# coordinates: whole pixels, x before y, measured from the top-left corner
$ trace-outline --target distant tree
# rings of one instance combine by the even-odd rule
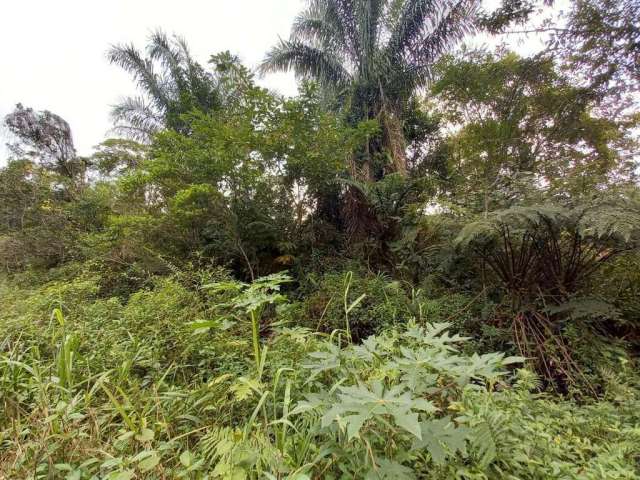
[[[249,72],[227,53],[213,56],[217,77],[225,94],[224,108],[214,113],[194,111],[183,116],[188,125],[184,132],[168,128],[155,135],[149,149],[140,157],[130,143],[112,142],[103,145],[94,157],[95,162],[105,173],[121,171],[122,198],[131,199],[138,209],[123,206],[123,210],[142,226],[135,233],[145,238],[146,245],[174,258],[186,258],[198,252],[208,258],[229,264],[248,278],[271,270],[277,257],[289,258],[301,250],[301,245],[318,245],[318,238],[337,237],[341,219],[339,210],[341,186],[336,180],[345,170],[345,160],[363,135],[356,129],[345,128],[341,119],[321,109],[314,86],[304,86],[300,98],[283,98],[255,85]],[[151,231],[145,233],[141,217],[149,219]]]
[[[479,15],[479,25],[493,33],[523,33],[518,30],[510,31],[509,27],[515,24],[527,25],[524,31],[530,33],[550,33],[549,48],[558,59],[563,61],[573,75],[582,80],[584,85],[606,89],[611,93],[625,93],[628,89],[637,90],[640,86],[640,3],[636,0],[577,0],[570,3],[570,8],[554,22],[549,21],[536,25],[528,25],[540,7],[553,5],[555,0],[502,0],[499,7],[489,12],[482,10]]]
[[[482,28],[491,33],[504,33],[507,28],[513,25],[523,25],[527,23],[541,5],[552,5],[555,0],[501,0],[499,6],[491,11],[483,10],[479,12],[479,19],[478,23]]]
[[[163,31],[155,31],[149,38],[146,57],[132,44],[112,46],[107,55],[110,62],[119,66],[132,75],[142,93],[142,96],[125,98],[113,108],[112,115],[115,122],[117,131],[137,140],[148,141],[153,134],[165,127],[183,132],[187,127],[180,116],[195,109],[207,112],[217,108],[220,104],[219,94],[215,78],[193,59],[184,39],[176,36],[170,38]]]
[[[406,141],[403,129],[403,116],[416,89],[424,86],[431,77],[432,66],[439,56],[448,50],[467,33],[472,31],[478,0],[310,0],[307,8],[295,20],[290,39],[282,41],[269,51],[261,67],[263,72],[294,70],[300,77],[314,79],[337,98],[351,120],[355,123],[377,118],[382,127],[380,142],[371,142],[354,172],[359,179],[368,180],[380,175],[372,172],[371,159],[374,154],[384,150],[390,154],[391,162],[384,169],[407,175]]]
[[[85,161],[78,157],[74,145],[70,126],[63,118],[47,110],[37,112],[30,108],[26,108],[21,104],[17,104],[15,109],[4,118],[4,123],[10,132],[15,136],[16,140],[8,144],[9,149],[14,158],[30,159],[58,174],[72,179],[85,171]]]
[[[551,46],[556,49],[567,59],[569,70],[575,75],[579,76],[588,84],[595,87],[608,88],[610,93],[622,93],[628,90],[636,91],[640,90],[640,2],[636,0],[576,0],[569,11],[567,25],[557,31],[551,42]]]
[[[0,269],[10,272],[29,266],[52,267],[70,256],[71,239],[78,234],[68,215],[69,198],[59,187],[60,176],[28,159],[10,160],[8,165],[0,169]]]
[[[92,156],[90,160],[93,167],[101,174],[105,176],[117,175],[136,168],[140,166],[145,157],[145,154],[148,149],[146,145],[127,139],[112,138],[104,141],[96,147],[96,151]]]
[[[461,58],[447,57],[441,62],[439,78],[433,89],[444,116],[453,128],[442,153],[447,159],[450,183],[447,188],[454,201],[469,208],[487,211],[521,202],[523,191],[531,193],[543,191],[563,197],[589,193],[612,183],[634,181],[633,151],[638,147],[631,133],[636,122],[630,120],[624,122],[594,114],[593,107],[598,103],[598,94],[592,88],[576,86],[555,67],[553,59],[544,57],[522,58],[512,52],[502,52],[497,55],[481,51],[471,51]]]

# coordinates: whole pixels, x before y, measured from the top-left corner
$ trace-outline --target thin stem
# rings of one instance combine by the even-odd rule
[[[258,316],[256,310],[252,310],[250,313],[252,326],[252,337],[254,353],[255,360],[256,364],[256,367],[259,371],[260,365],[260,354],[259,333]]]

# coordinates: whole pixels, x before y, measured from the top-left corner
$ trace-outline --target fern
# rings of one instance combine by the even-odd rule
[[[210,431],[200,440],[199,448],[207,464],[213,467],[213,473],[216,477],[227,478],[244,478],[253,473],[262,474],[272,472],[278,472],[280,467],[278,452],[268,436],[264,435],[261,431],[255,431],[250,437],[245,438],[240,430],[226,427],[222,428],[215,428]]]
[[[612,258],[624,252],[637,249],[640,245],[640,210],[634,202],[618,195],[602,197],[578,206],[550,205],[512,207],[491,213],[485,218],[469,224],[461,231],[456,240],[458,248],[469,251],[479,258],[497,278],[505,293],[511,310],[514,341],[523,356],[534,357],[537,369],[562,390],[584,377],[571,355],[563,331],[567,319],[592,318],[617,318],[616,310],[594,299],[580,298],[579,293],[600,267]]]

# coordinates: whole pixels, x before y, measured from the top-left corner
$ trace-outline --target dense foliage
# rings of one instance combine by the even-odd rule
[[[214,54],[206,65],[194,60],[184,39],[154,31],[144,54],[133,45],[112,45],[107,58],[131,74],[141,93],[113,108],[117,137],[103,142],[90,157],[77,155],[69,124],[55,113],[18,106],[3,122],[13,136],[6,165],[0,171],[0,478],[133,480],[138,479],[634,479],[640,477],[640,191],[638,185],[638,9],[634,2],[576,1],[557,23],[531,29],[552,34],[543,52],[525,58],[505,48],[451,48],[475,30],[504,35],[527,26],[537,11],[552,2],[505,0],[493,11],[473,1],[371,0],[312,0],[294,23],[292,36],[268,52],[261,71],[294,70],[301,78],[299,94],[289,99],[260,87],[253,73],[229,52]]]

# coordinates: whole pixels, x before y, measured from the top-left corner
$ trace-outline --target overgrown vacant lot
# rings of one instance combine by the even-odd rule
[[[0,160],[0,480],[171,480],[360,480],[611,480],[640,478],[640,212],[639,153],[640,4],[635,0],[575,0],[561,12],[557,2],[532,0],[309,0],[293,22],[291,35],[267,50],[260,65],[247,66],[232,52],[215,53],[205,64],[194,58],[185,40],[156,29],[143,50],[132,44],[112,44],[104,60],[130,75],[139,93],[113,106],[113,135],[88,155],[78,155],[69,123],[57,114],[20,105],[2,119],[9,142],[8,157]],[[291,98],[261,87],[264,76],[276,72],[296,73],[299,93]],[[540,51],[515,53],[524,34],[539,40]]]
[[[640,437],[640,400],[636,373],[621,349],[609,348],[606,366],[585,378],[584,388],[598,388],[597,396],[562,397],[540,391],[540,378],[523,368],[523,358],[485,351],[472,339],[458,335],[463,317],[471,321],[466,298],[429,299],[417,291],[411,297],[384,276],[328,274],[321,284],[295,302],[280,293],[289,278],[281,274],[259,279],[248,287],[219,272],[193,289],[192,277],[179,274],[150,280],[150,284],[127,298],[101,296],[98,276],[73,270],[52,272],[46,281],[26,277],[2,285],[3,322],[2,359],[0,366],[3,408],[1,474],[7,478],[225,478],[637,478]],[[320,334],[312,326],[342,322],[354,333],[357,327],[375,325],[376,334],[351,343],[346,329]],[[339,307],[326,309],[324,319],[312,317],[318,298],[332,297]]]

